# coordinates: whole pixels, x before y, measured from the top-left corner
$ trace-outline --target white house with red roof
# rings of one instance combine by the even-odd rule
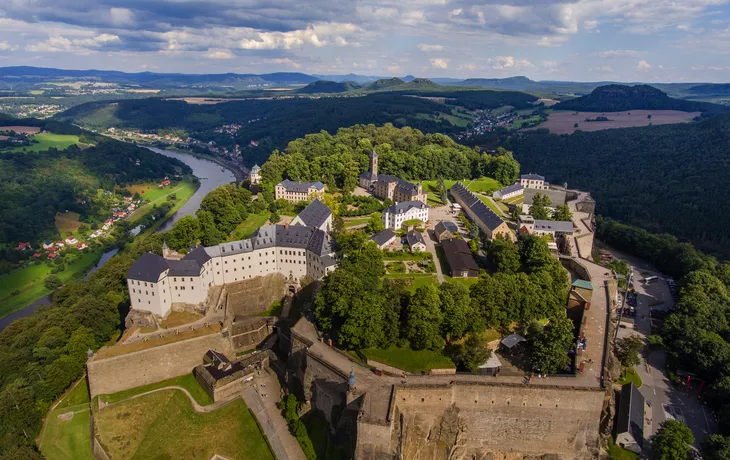
[[[67,237],[65,241],[66,244],[71,245],[75,245],[79,242],[78,241],[72,234],[71,236]]]
[[[32,249],[30,243],[28,242],[19,242],[17,247],[16,250],[19,251],[31,250]]]

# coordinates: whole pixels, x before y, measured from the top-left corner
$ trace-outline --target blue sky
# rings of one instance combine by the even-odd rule
[[[534,79],[594,81],[603,80],[659,82],[682,81],[730,82],[730,7],[727,0],[587,0],[558,2],[550,0],[213,0],[1,0],[0,5],[0,66],[25,65],[82,69],[90,68],[140,71],[203,73],[296,71],[321,74],[412,75],[425,77],[488,78],[524,75]]]

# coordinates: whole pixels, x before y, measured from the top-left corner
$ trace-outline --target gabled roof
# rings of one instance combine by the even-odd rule
[[[141,255],[132,265],[128,271],[127,278],[132,280],[152,282],[157,282],[162,273],[170,268],[167,261],[161,256],[148,252]]]
[[[384,212],[395,214],[401,214],[406,212],[413,208],[420,209],[425,209],[428,207],[424,202],[413,200],[415,201],[408,201],[395,204],[387,208]]]
[[[494,230],[505,222],[485,204],[461,183],[457,182],[450,189],[451,194],[469,211],[489,229]]]
[[[377,180],[377,178],[378,176],[369,171],[364,171],[366,172],[361,173],[359,177],[363,179],[370,180]]]
[[[463,239],[449,239],[441,242],[442,248],[448,264],[452,272],[473,271],[478,273],[479,269],[467,244]]]
[[[396,237],[396,235],[391,229],[387,229],[374,234],[369,240],[376,242],[378,246],[382,246],[390,241]]]
[[[446,232],[453,234],[458,233],[458,226],[452,222],[447,222],[441,221],[437,223],[434,229],[435,233],[440,235]]]
[[[195,248],[188,253],[182,260],[192,260],[198,263],[201,267],[207,262],[211,259],[210,255],[206,252],[204,247],[200,246]]]
[[[311,227],[318,228],[324,224],[324,222],[332,216],[332,211],[323,203],[320,200],[314,199],[297,217],[303,221],[304,225]]]
[[[171,270],[168,272],[168,276],[199,276],[201,271],[201,266],[194,260],[190,259],[186,260],[166,260]]]
[[[523,190],[523,186],[519,183],[515,183],[515,184],[510,185],[499,190],[499,192],[503,195],[511,193],[518,191]]]
[[[259,165],[257,164],[256,164],[252,167],[251,172],[253,174],[259,173],[261,169]]]
[[[321,181],[313,182],[297,182],[286,179],[276,185],[284,187],[287,191],[298,192],[308,192],[309,188],[314,188],[317,190],[324,190],[324,185]]]
[[[531,173],[529,174],[525,174],[520,176],[521,179],[532,180],[540,180],[544,181],[545,180],[544,176],[539,175],[537,174]]]
[[[552,203],[551,206],[554,207],[566,203],[566,191],[562,190],[554,190],[550,189],[546,190],[540,190],[527,188],[524,192],[524,204],[531,205],[533,202],[534,197],[538,194],[541,194],[548,197]]]
[[[584,280],[577,280],[572,283],[572,287],[576,287],[588,290],[593,290],[594,288],[593,284],[591,282]]]
[[[506,347],[511,348],[522,342],[526,342],[525,338],[518,334],[511,334],[503,339],[500,343]]]
[[[645,399],[637,387],[632,383],[628,383],[622,386],[617,416],[616,427],[618,434],[629,432],[640,447],[643,443],[644,407],[645,403]]]
[[[321,255],[335,252],[336,244],[333,239],[327,237],[325,232],[316,228],[301,226],[271,225],[266,225],[259,228],[249,239],[223,243],[216,246],[206,247],[205,251],[210,257],[225,256],[233,255],[276,246],[307,249]]]
[[[420,232],[414,231],[416,230],[412,230],[407,233],[406,238],[409,246],[411,247],[415,244],[420,243],[425,245],[425,242]]]
[[[383,174],[379,174],[377,177],[377,181],[386,184],[392,183],[396,183],[396,187],[405,194],[414,195],[418,193],[418,185],[394,176]]]

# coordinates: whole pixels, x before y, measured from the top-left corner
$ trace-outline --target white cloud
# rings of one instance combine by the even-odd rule
[[[446,48],[444,46],[437,44],[426,44],[422,43],[418,45],[419,49],[424,52],[435,52],[442,51]]]
[[[297,69],[301,68],[301,64],[298,63],[289,58],[274,58],[270,59],[266,59],[266,62],[273,63],[271,64],[287,65],[293,67]]]
[[[617,50],[608,50],[597,53],[597,56],[603,58],[611,58],[632,57],[638,57],[645,53],[639,51],[633,50],[626,50],[619,49]]]
[[[210,59],[222,60],[231,59],[235,57],[233,53],[229,50],[216,50],[210,49],[205,56]]]
[[[344,46],[348,45],[348,41],[343,35],[356,33],[360,28],[352,24],[328,23],[322,23],[323,24],[310,25],[306,29],[283,32],[261,32],[253,31],[252,36],[242,38],[237,45],[242,49],[255,50],[290,49],[303,47],[309,45],[319,48],[326,46],[328,43],[333,42],[340,46]]]
[[[78,38],[70,39],[61,35],[53,36],[44,41],[30,44],[25,47],[26,51],[33,52],[86,52],[100,49],[107,45],[120,42],[120,38],[116,35],[103,33],[91,38]]]
[[[600,66],[594,67],[590,69],[591,72],[608,73],[613,73],[614,69],[610,66],[607,65],[604,65]]]
[[[391,65],[386,67],[386,69],[392,74],[400,74],[402,71],[401,67],[398,65]]]
[[[7,43],[7,41],[0,41],[0,51],[9,51],[14,49],[16,48]]]
[[[497,56],[492,60],[492,68],[496,70],[519,70],[529,68],[535,68],[534,64],[524,59],[516,59],[512,56]]]
[[[448,59],[436,58],[432,59],[430,59],[431,66],[434,68],[439,69],[447,69],[448,67]]]
[[[640,60],[637,66],[637,70],[642,71],[647,71],[651,70],[652,66],[647,62],[644,60]]]

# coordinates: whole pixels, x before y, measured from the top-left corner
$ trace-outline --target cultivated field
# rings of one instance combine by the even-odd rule
[[[643,110],[633,110],[622,112],[586,112],[556,111],[549,114],[547,121],[538,126],[538,128],[548,128],[553,134],[572,134],[575,130],[590,131],[595,131],[616,128],[638,127],[651,125],[671,124],[687,122],[700,115],[700,112],[685,112],[670,110],[659,110],[655,111]],[[586,117],[593,119],[600,116],[606,116],[611,121],[595,122],[585,122]],[[578,122],[578,128],[573,127]],[[652,115],[650,120],[647,116]]]
[[[22,126],[0,126],[0,131],[11,131],[17,134],[36,134],[40,132],[40,127]]]
[[[13,151],[18,151],[39,152],[47,150],[51,148],[55,148],[59,150],[64,150],[72,145],[79,144],[79,137],[75,135],[65,135],[49,133],[42,133],[32,136],[32,139],[38,142],[27,146],[16,147]]]
[[[169,390],[150,394],[109,406],[95,413],[96,431],[102,444],[111,458],[138,459],[168,458],[173,459],[210,459],[216,454],[229,459],[274,460],[273,455],[255,419],[242,400],[238,399],[212,412],[206,413],[195,413],[188,397],[181,391]]]

